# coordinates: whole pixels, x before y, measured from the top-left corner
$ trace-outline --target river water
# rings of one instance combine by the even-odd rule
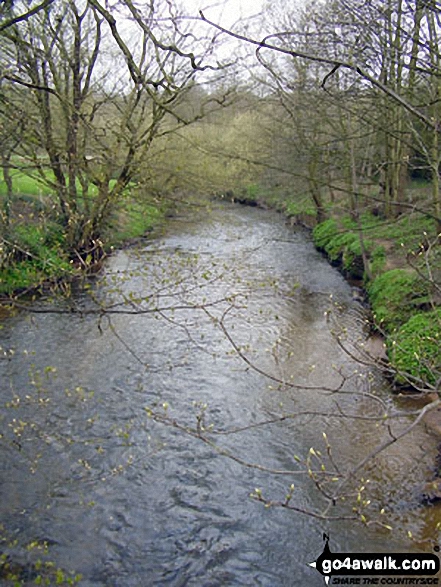
[[[86,587],[212,586],[247,585],[272,586],[323,585],[323,579],[309,564],[323,551],[323,531],[330,535],[332,550],[351,552],[431,551],[438,543],[439,508],[420,506],[419,493],[433,466],[438,441],[420,426],[373,460],[344,485],[342,478],[380,444],[410,424],[404,417],[391,420],[389,429],[379,415],[414,410],[416,406],[395,400],[379,374],[351,358],[336,341],[336,331],[344,333],[344,344],[353,353],[366,336],[365,312],[340,274],[316,252],[306,231],[288,227],[277,213],[217,203],[212,209],[174,219],[163,237],[116,253],[90,288],[52,306],[53,313],[23,313],[3,321],[0,337],[4,355],[1,361],[1,550],[27,585],[39,572],[38,558],[83,576],[79,584]],[[289,504],[294,509],[267,507],[250,493],[274,502],[283,501],[292,483],[295,487]],[[368,526],[348,519],[361,504]],[[73,306],[82,313],[64,311]]]

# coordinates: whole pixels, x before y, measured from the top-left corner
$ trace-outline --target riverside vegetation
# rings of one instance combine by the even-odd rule
[[[96,0],[85,2],[47,0],[22,14],[14,2],[0,8],[2,65],[0,151],[3,176],[1,207],[2,251],[2,294],[28,290],[36,284],[93,268],[108,248],[147,231],[164,216],[171,196],[235,192],[243,201],[264,201],[313,226],[315,244],[348,274],[362,280],[371,301],[375,326],[387,336],[388,355],[397,368],[396,382],[437,390],[440,377],[439,335],[441,198],[440,181],[440,66],[441,26],[431,3],[392,1],[385,2],[275,2],[265,8],[265,18],[247,29],[229,31],[200,14],[197,45],[189,32],[194,21],[169,1],[145,9],[130,0],[121,0],[140,36],[139,53],[131,45],[135,35],[125,35],[123,18]],[[228,36],[251,48],[249,58],[233,62],[217,59],[217,50]]]
[[[372,326],[385,337],[387,354],[393,371],[394,382],[402,388],[438,390],[441,368],[441,293],[439,285],[441,274],[441,258],[436,219],[420,211],[415,211],[418,201],[423,204],[429,185],[419,180],[409,184],[409,191],[416,200],[410,212],[391,218],[369,210],[354,217],[343,212],[339,203],[328,201],[326,213],[328,218],[319,223],[309,198],[290,198],[275,192],[270,193],[256,185],[250,187],[239,199],[242,203],[274,207],[283,213],[294,223],[300,223],[311,229],[313,240],[317,248],[325,253],[331,262],[340,268],[346,277],[362,285],[372,311]]]
[[[97,270],[97,260],[91,253],[81,256],[70,250],[66,241],[66,232],[53,210],[50,209],[52,201],[50,189],[39,181],[16,170],[13,176],[13,190],[10,205],[11,215],[14,220],[9,225],[8,230],[3,236],[2,265],[0,287],[0,295],[6,296],[36,293],[57,283],[65,285],[71,280]],[[138,201],[129,186],[101,236],[102,254],[108,254],[113,248],[132,242],[160,226],[170,205],[151,198],[150,201]],[[0,197],[6,198],[5,182],[0,184]]]
[[[441,373],[440,251],[441,213],[440,165],[441,161],[441,28],[438,3],[418,1],[275,0],[265,5],[263,17],[226,31],[206,14],[187,14],[177,1],[93,0],[21,0],[0,3],[0,186],[0,297],[7,307],[22,307],[26,295],[48,294],[39,311],[58,311],[50,305],[52,292],[70,296],[69,280],[95,272],[108,252],[157,228],[176,207],[206,203],[206,196],[232,195],[236,200],[281,209],[291,220],[311,227],[316,245],[348,275],[362,284],[369,297],[375,328],[384,335],[394,383],[426,392],[439,392]],[[0,438],[13,463],[21,453],[24,428],[36,446],[51,446],[52,440],[13,413],[8,436]],[[72,584],[78,580],[73,576],[32,567],[35,584]],[[0,573],[16,584],[26,583],[21,566],[11,570],[9,559],[0,559]],[[372,451],[369,460],[408,433],[421,420],[412,414],[412,424]],[[125,297],[121,305],[136,313],[152,300],[134,295]],[[16,411],[21,397],[15,395],[5,408]],[[393,427],[394,420],[381,412],[378,422]],[[38,386],[35,405],[45,407],[45,398]],[[95,313],[100,321],[108,309],[98,305]],[[178,266],[172,277],[179,286],[182,277]],[[346,469],[347,481],[360,469]],[[226,38],[237,44],[225,50]],[[200,418],[195,436],[201,438]],[[309,459],[318,456],[311,447]]]

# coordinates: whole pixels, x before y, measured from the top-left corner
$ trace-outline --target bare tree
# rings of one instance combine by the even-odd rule
[[[439,80],[437,58],[438,47],[437,38],[439,24],[430,5],[419,2],[395,2],[349,3],[342,0],[336,3],[310,4],[305,10],[303,19],[301,12],[292,19],[282,9],[282,22],[279,31],[260,38],[228,30],[209,20],[201,13],[202,20],[219,31],[255,47],[257,57],[280,82],[286,76],[290,59],[316,65],[312,81],[316,87],[331,93],[346,79],[347,95],[336,93],[340,108],[351,109],[351,117],[366,118],[367,110],[358,111],[350,101],[354,90],[370,103],[371,128],[379,137],[372,152],[373,159],[364,169],[369,169],[377,176],[381,172],[382,196],[389,214],[398,214],[406,206],[405,189],[412,146],[415,142],[413,136],[417,128],[422,126],[425,130],[419,137],[428,167],[435,169],[438,150],[435,139],[439,134],[438,118],[432,115],[434,106],[433,92]],[[437,206],[434,195],[432,211],[438,217]],[[425,91],[429,79],[433,90]]]
[[[34,175],[53,190],[57,207],[66,232],[67,248],[82,257],[92,254],[99,256],[103,231],[129,185],[134,189],[153,141],[158,137],[188,124],[202,115],[199,111],[189,119],[179,113],[179,105],[193,84],[196,73],[203,68],[203,58],[185,50],[190,40],[174,6],[168,3],[138,9],[131,3],[118,3],[105,7],[95,0],[83,4],[71,0],[67,2],[54,2],[33,13],[31,18],[17,20],[3,32],[3,63],[9,95],[17,95],[22,87],[31,90],[30,108],[32,124],[28,124],[26,140],[17,145],[14,152],[21,158],[20,168],[32,167]],[[211,39],[199,46],[202,53],[209,54],[216,40]],[[129,41],[136,37],[136,44]]]
[[[20,7],[22,11],[18,14],[13,13],[13,0],[3,2],[0,11],[0,33],[13,26],[21,22],[23,22],[29,19],[39,12],[48,8],[55,0],[46,0],[29,8]]]

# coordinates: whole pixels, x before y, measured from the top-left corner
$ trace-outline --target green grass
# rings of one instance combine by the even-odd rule
[[[326,251],[326,249],[333,239],[339,234],[340,230],[336,219],[331,218],[319,224],[314,228],[313,233],[313,237],[315,245],[321,250]]]
[[[403,269],[395,269],[386,272],[378,276],[371,282],[367,288],[375,322],[379,326],[387,333],[391,333],[408,321],[411,316],[417,312],[429,302],[429,294],[427,285],[416,273]]]
[[[325,251],[332,261],[340,260],[349,254],[354,258],[361,255],[361,246],[359,236],[360,228],[363,233],[365,248],[368,256],[372,263],[371,270],[375,276],[382,271],[385,265],[387,255],[400,255],[402,266],[406,265],[406,254],[419,252],[424,244],[436,238],[436,226],[434,220],[420,214],[405,216],[396,219],[385,221],[371,214],[367,213],[360,216],[359,224],[347,216],[339,218],[332,217],[316,226],[313,231],[314,242],[318,248]]]
[[[317,225],[313,231],[313,239],[315,244],[319,249],[324,251],[332,262],[340,263],[343,268],[350,276],[361,279],[365,277],[365,269],[363,261],[363,257],[362,244],[360,238],[359,226],[355,221],[348,217],[344,217],[340,219],[331,218]],[[380,272],[385,262],[385,252],[383,247],[372,240],[365,237],[363,243],[366,256],[371,261],[371,269]]]
[[[288,198],[285,205],[286,209],[286,213],[288,217],[292,217],[309,216],[313,220],[316,216],[316,209],[309,196],[308,195],[304,195],[296,198]]]
[[[111,246],[117,246],[134,239],[144,236],[160,225],[164,221],[167,207],[163,204],[149,203],[140,202],[133,200],[126,200],[119,210],[114,216],[104,236]]]
[[[44,225],[24,224],[16,226],[10,238],[14,245],[12,262],[5,263],[1,271],[0,288],[0,293],[9,295],[15,292],[34,288],[45,281],[53,281],[71,275],[74,269],[64,249],[64,235],[61,227],[54,223],[45,223]]]
[[[14,196],[19,198],[26,197],[33,197],[50,196],[54,194],[54,189],[48,184],[52,181],[55,185],[55,177],[52,171],[48,170],[45,172],[46,182],[36,173],[30,175],[18,169],[13,169],[10,173],[12,179]],[[7,187],[3,178],[0,182],[0,196],[5,196],[7,192]],[[97,188],[94,184],[89,184],[89,196],[95,196],[98,192]],[[76,185],[79,194],[83,193],[81,183],[77,180]],[[116,180],[111,180],[110,185],[112,188]]]
[[[11,266],[7,267],[1,271],[0,290],[0,295],[11,295],[27,290],[31,291],[36,289],[44,283],[56,281],[59,279],[65,279],[74,273],[72,266],[67,262],[54,255],[46,258],[46,266],[42,269],[40,260],[36,262],[28,261],[21,261]]]
[[[341,218],[333,217],[316,226],[313,232],[314,242],[318,248],[324,250],[332,261],[338,262],[355,277],[357,268],[362,270],[359,231],[361,225],[365,248],[369,259],[371,280],[364,277],[376,327],[387,335],[388,356],[397,373],[395,380],[397,384],[434,384],[441,373],[441,345],[440,334],[441,328],[440,313],[427,312],[431,299],[430,282],[416,272],[408,263],[409,256],[423,274],[428,271],[425,265],[425,247],[436,238],[436,226],[434,220],[421,214],[404,215],[396,219],[386,221],[370,214],[363,214],[358,224],[348,216]],[[430,262],[432,272],[441,272],[441,255],[436,247],[431,251]],[[398,268],[385,270],[388,262]]]
[[[398,372],[395,380],[401,384],[411,383],[419,385],[423,384],[436,385],[441,375],[441,310],[415,314],[387,341],[388,353],[391,360]]]
[[[53,194],[53,190],[45,183],[36,177],[27,175],[19,170],[11,170],[10,174],[12,179],[14,195],[20,196],[18,195],[36,196],[34,197],[43,196],[47,196]],[[0,182],[0,195],[5,196],[7,192],[6,184],[4,180]],[[54,177],[52,173],[47,172],[47,177],[50,182]]]
[[[363,233],[369,238],[374,240],[389,241],[395,251],[402,249],[406,252],[417,250],[426,238],[431,239],[436,238],[436,224],[433,219],[422,214],[408,214],[395,219],[385,220],[380,219],[371,215],[365,215],[361,216]]]

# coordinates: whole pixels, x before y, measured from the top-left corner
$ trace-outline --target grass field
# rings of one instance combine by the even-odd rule
[[[79,259],[66,245],[65,231],[54,211],[55,195],[51,187],[35,176],[31,177],[18,170],[13,170],[11,174],[13,181],[13,194],[11,204],[11,220],[7,235],[0,244],[0,294],[10,294],[34,289],[47,282],[67,278],[78,272],[74,264]],[[162,204],[134,191],[130,185],[119,200],[106,224],[102,228],[101,239],[106,249],[143,236],[159,225],[165,217],[165,208]],[[5,182],[0,180],[0,206],[7,192]],[[90,185],[88,196],[92,198],[97,192],[96,186]],[[82,192],[78,188],[78,203],[81,208]],[[51,176],[48,172],[47,178],[50,182]]]
[[[53,193],[53,191],[44,181],[39,178],[37,174],[30,176],[17,169],[14,169],[9,172],[13,182],[13,190],[15,195],[22,195],[34,196],[49,195]],[[2,176],[0,183],[0,195],[7,195],[6,183]],[[52,173],[47,172],[46,176],[48,181],[52,181],[54,177]]]
[[[55,182],[54,174],[48,170],[45,175],[48,182],[46,182],[36,174],[34,175],[28,175],[17,169],[13,169],[10,173],[13,183],[13,188],[14,196],[18,197],[22,196],[35,197],[54,195],[54,189],[50,186],[50,182]],[[2,177],[0,181],[0,196],[5,196],[7,192],[6,183]],[[90,184],[89,189],[91,195],[94,195],[98,192],[96,186]],[[81,184],[77,181],[77,188],[80,193],[82,191]]]

